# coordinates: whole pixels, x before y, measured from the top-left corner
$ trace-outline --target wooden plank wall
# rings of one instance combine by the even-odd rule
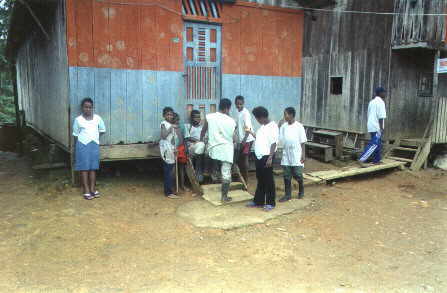
[[[392,52],[392,62],[390,80],[390,85],[388,103],[388,112],[387,127],[388,133],[394,137],[407,138],[412,138],[421,137],[430,119],[432,104],[435,100],[433,97],[419,96],[418,91],[419,80],[421,74],[433,75],[434,67],[434,50],[414,49],[412,50],[397,50]]]
[[[435,143],[447,143],[447,97],[443,96],[439,97],[437,97],[437,102],[435,106],[434,121],[432,132],[432,142]]]
[[[429,1],[423,0],[395,0],[395,12],[399,14],[394,16],[393,31],[393,46],[406,45],[419,42],[426,42],[432,46],[437,46],[445,40],[446,31],[445,24],[445,16],[432,16],[428,15],[424,16],[423,14],[430,14],[445,13],[447,1],[445,0],[433,0]]]
[[[387,86],[390,56],[389,56],[392,21],[392,16],[367,15],[315,12],[315,22],[308,15],[305,19],[303,70],[303,95],[301,105],[301,119],[304,124],[311,126],[355,132],[365,132],[367,107],[376,86]],[[391,12],[393,8],[393,1],[385,0],[340,0],[334,10],[351,10]],[[330,77],[343,77],[343,91],[341,95],[331,95],[330,90]]]
[[[49,35],[49,40],[44,36],[39,27],[35,26],[35,32],[30,34],[30,37],[19,50],[16,63],[18,84],[18,90],[20,105],[20,109],[24,111],[27,124],[31,125],[40,131],[51,137],[65,147],[69,148],[69,123],[68,119],[69,115],[68,90],[68,70],[66,38],[65,11],[63,1],[57,1],[57,8],[53,9],[48,8],[48,17],[45,21],[45,29]]]

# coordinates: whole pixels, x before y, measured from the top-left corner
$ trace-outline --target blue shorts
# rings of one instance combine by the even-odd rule
[[[95,142],[91,142],[85,145],[78,141],[77,140],[75,148],[75,171],[80,171],[99,170],[99,164],[100,156],[99,145]]]

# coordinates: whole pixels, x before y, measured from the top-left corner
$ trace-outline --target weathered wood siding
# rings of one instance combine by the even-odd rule
[[[367,15],[315,12],[316,21],[307,16],[305,20],[303,71],[303,95],[301,105],[301,120],[305,125],[354,132],[366,132],[366,116],[367,108],[375,87],[382,86],[387,87],[390,61],[389,51],[393,16]],[[388,0],[340,0],[334,10],[342,10],[378,11],[389,12],[393,11],[393,2]],[[341,95],[332,95],[330,89],[330,77],[343,77],[343,87]]]
[[[45,19],[45,29],[49,35],[49,40],[45,37],[37,25],[35,27],[35,32],[29,34],[29,37],[20,49],[17,56],[17,63],[16,63],[20,109],[25,112],[26,123],[49,136],[64,146],[69,147],[69,123],[68,119],[69,115],[68,86],[68,70],[66,40],[65,14],[64,1],[57,1],[57,8],[54,10],[49,8],[48,15],[48,19]]]
[[[392,61],[388,102],[388,107],[387,132],[394,137],[421,137],[430,119],[431,110],[434,99],[432,96],[421,96],[418,92],[418,87],[420,75],[425,73],[432,76],[434,68],[434,51],[419,49],[417,50],[400,50],[392,52]]]
[[[432,135],[432,143],[447,143],[447,119],[446,121],[447,113],[447,97],[441,96],[437,98],[436,103],[434,107],[434,120],[433,127],[431,135]]]
[[[441,14],[446,12],[446,0],[395,0],[395,6],[394,10],[396,14],[394,17],[393,28],[393,46],[406,45],[422,42],[426,42],[428,46],[439,46],[445,39],[446,30],[445,27],[445,16],[422,15],[425,14]]]

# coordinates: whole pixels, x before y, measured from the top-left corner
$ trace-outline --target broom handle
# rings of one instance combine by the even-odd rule
[[[179,191],[179,185],[178,170],[178,161],[176,156],[175,162],[176,176],[176,191],[177,195]]]

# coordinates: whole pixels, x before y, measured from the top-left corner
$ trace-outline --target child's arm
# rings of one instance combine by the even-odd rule
[[[301,152],[302,150],[301,159],[301,163],[304,163],[306,158],[305,157],[305,143],[302,143],[301,146]]]
[[[174,128],[175,127],[171,127],[168,131],[166,128],[164,124],[162,124],[161,127],[161,135],[160,133],[161,139],[166,139],[169,135],[170,134],[173,132]]]
[[[201,132],[200,138],[200,142],[201,140],[203,143],[205,135],[208,130],[208,124],[206,118]]]
[[[247,112],[247,115],[244,115],[244,129],[247,129],[252,130],[252,126],[251,119],[250,115]],[[250,132],[245,131],[245,133],[244,137],[242,141],[242,143],[246,143],[247,140],[249,135],[250,135]]]
[[[273,155],[275,154],[277,144],[276,142],[272,144],[270,148],[270,153],[266,163],[266,167],[269,168],[272,166]]]
[[[279,137],[279,130],[277,126],[277,124],[273,130],[272,128],[272,134],[271,141],[273,142],[270,147],[270,153],[266,163],[266,167],[268,168],[272,167],[272,163],[274,154],[275,154]]]
[[[177,128],[174,128],[174,130],[179,140],[179,143],[180,145],[184,143],[184,138],[181,131],[179,127],[175,127]]]

